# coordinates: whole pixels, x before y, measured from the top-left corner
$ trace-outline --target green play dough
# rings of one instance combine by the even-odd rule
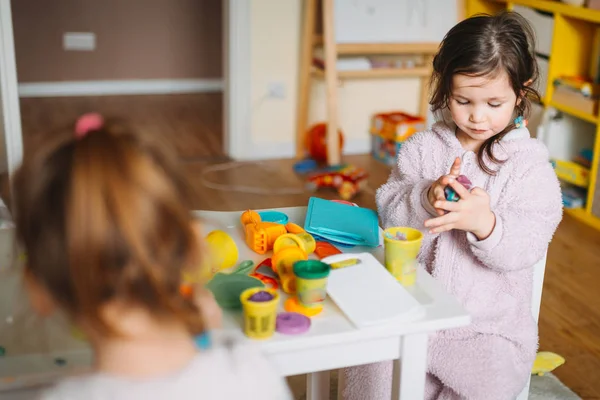
[[[249,288],[258,287],[265,287],[264,283],[258,279],[240,274],[217,274],[212,280],[208,282],[206,286],[213,294],[217,303],[218,303],[221,308],[232,309],[240,309],[241,305],[240,296],[243,291]]]

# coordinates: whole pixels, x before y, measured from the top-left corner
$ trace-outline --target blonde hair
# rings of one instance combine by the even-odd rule
[[[203,326],[198,308],[192,301],[180,294],[182,272],[200,267],[200,252],[198,240],[193,228],[190,212],[193,206],[194,196],[173,150],[135,133],[119,120],[109,120],[78,138],[74,136],[75,124],[54,134],[59,138],[26,155],[23,163],[14,177],[15,218],[18,238],[27,253],[27,269],[49,292],[55,301],[73,317],[84,319],[88,325],[104,334],[118,333],[100,315],[100,306],[116,300],[143,307],[158,318],[176,319],[184,323],[192,334],[203,332]]]

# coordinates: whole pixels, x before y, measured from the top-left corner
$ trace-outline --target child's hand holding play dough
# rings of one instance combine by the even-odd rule
[[[453,229],[457,229],[473,233],[479,240],[483,240],[489,236],[493,230],[496,222],[494,213],[490,210],[490,197],[483,189],[476,187],[469,191],[463,185],[453,178],[449,178],[449,184],[459,196],[460,200],[457,202],[442,200],[437,200],[433,206],[437,209],[448,211],[446,215],[426,220],[425,227],[429,228],[431,233],[439,233]]]
[[[431,185],[428,191],[428,199],[431,205],[431,206],[435,208],[437,213],[441,216],[445,214],[445,211],[435,205],[439,201],[446,201],[444,190],[449,184],[451,179],[455,179],[459,176],[460,172],[461,161],[460,158],[456,158],[450,170],[449,174],[445,175],[441,177]]]

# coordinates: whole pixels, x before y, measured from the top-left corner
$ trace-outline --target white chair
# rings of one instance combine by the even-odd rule
[[[539,319],[539,316],[541,301],[546,264],[547,252],[541,260],[534,265],[533,278],[532,305],[532,313],[537,323]],[[530,377],[529,377],[526,385],[522,392],[518,396],[515,400],[528,400],[530,384]]]

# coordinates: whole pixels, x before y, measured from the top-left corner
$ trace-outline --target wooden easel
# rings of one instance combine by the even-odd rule
[[[337,84],[339,79],[379,78],[402,77],[421,77],[420,105],[419,110],[420,115],[426,117],[428,109],[428,85],[432,70],[432,62],[433,56],[437,51],[439,43],[352,43],[336,44],[334,32],[334,0],[304,0],[301,51],[300,58],[298,103],[297,108],[296,153],[297,158],[304,158],[304,137],[306,133],[309,107],[311,78],[313,75],[325,78],[327,102],[327,164],[332,165],[340,164],[341,156],[338,145],[338,103]],[[410,68],[388,68],[352,71],[338,71],[330,66],[336,66],[338,55],[402,55],[405,54],[420,54],[424,56],[424,65]],[[324,50],[324,70],[313,68],[313,48],[322,45]],[[317,20],[319,1],[321,5],[323,36],[316,35],[315,31]],[[459,20],[463,18],[465,9],[464,0],[457,0]]]

